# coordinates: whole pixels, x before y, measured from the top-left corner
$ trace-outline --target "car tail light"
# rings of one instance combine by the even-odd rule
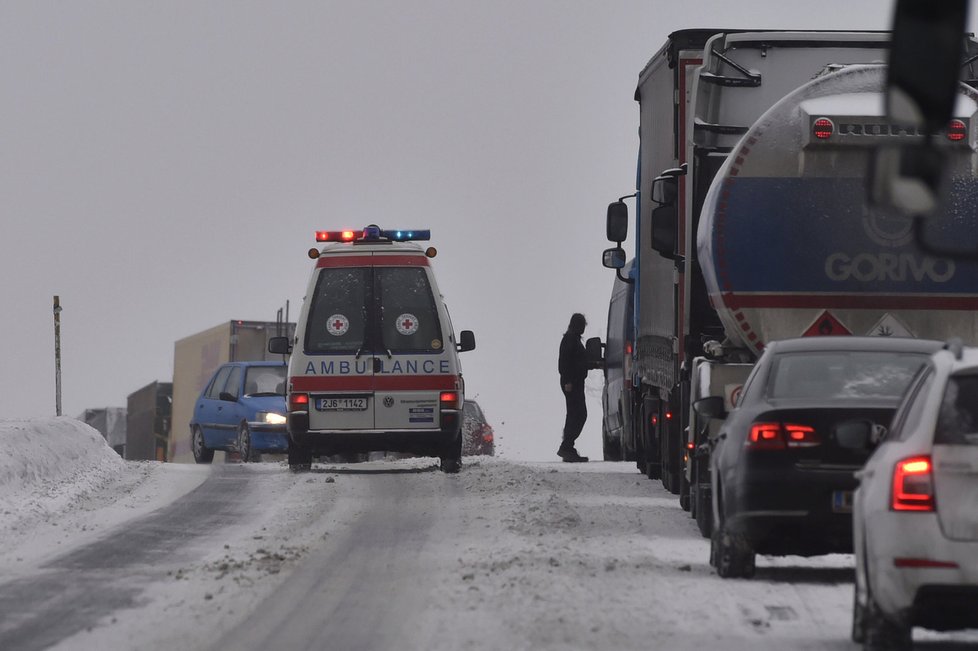
[[[442,409],[460,409],[460,395],[458,391],[442,391],[440,394],[440,405]]]
[[[301,411],[308,410],[309,400],[309,395],[305,393],[293,393],[289,395],[289,411]]]
[[[930,456],[919,456],[900,460],[895,466],[893,480],[891,508],[898,511],[925,511],[932,512],[936,510],[933,488],[933,468]]]
[[[791,423],[771,422],[757,422],[752,425],[745,447],[754,450],[780,450],[790,448],[805,448],[819,445],[821,441],[814,428],[810,426]]]

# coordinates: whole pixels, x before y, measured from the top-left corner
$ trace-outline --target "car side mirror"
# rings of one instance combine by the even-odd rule
[[[457,345],[457,350],[460,352],[466,352],[475,349],[476,345],[473,331],[467,330],[462,330],[459,334],[459,341]]]
[[[608,240],[619,244],[627,238],[628,226],[628,209],[626,204],[622,201],[618,201],[608,205],[606,231]]]
[[[866,420],[851,420],[837,424],[833,431],[836,442],[841,447],[852,450],[865,450],[869,448],[872,441],[875,425],[873,422]]]
[[[724,419],[728,416],[724,404],[724,400],[723,396],[710,396],[694,401],[693,408],[696,413],[701,416],[708,419]]]
[[[280,336],[272,337],[268,340],[268,352],[275,354],[280,354],[287,355],[291,353],[292,347],[288,337]]]
[[[237,398],[229,392],[220,392],[219,397],[220,401],[237,402]]]

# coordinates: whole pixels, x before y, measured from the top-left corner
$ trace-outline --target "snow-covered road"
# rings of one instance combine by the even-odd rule
[[[66,419],[0,424],[0,648],[5,649],[512,649],[849,649],[852,557],[761,559],[754,580],[720,580],[707,564],[708,546],[676,499],[623,463],[523,463],[491,458],[468,458],[461,475],[443,475],[430,460],[381,461],[343,466],[317,464],[311,473],[293,474],[281,463],[199,466],[122,462],[88,426]],[[922,631],[920,649],[974,648],[978,634],[940,636]]]

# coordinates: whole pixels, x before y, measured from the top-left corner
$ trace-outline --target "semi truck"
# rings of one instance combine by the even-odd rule
[[[127,397],[125,459],[130,460],[143,460],[166,461],[172,420],[172,383],[154,381],[131,393]]]
[[[282,321],[257,321],[231,320],[176,341],[174,347],[174,362],[172,392],[172,423],[166,457],[168,461],[183,463],[194,463],[191,441],[190,423],[196,402],[202,389],[219,366],[227,362],[248,361],[281,360],[282,356],[268,352],[268,340],[273,337],[283,336],[291,339],[294,335],[295,324]]]
[[[679,495],[684,508],[694,508],[710,482],[697,466],[708,424],[697,421],[690,404],[701,395],[725,395],[730,407],[766,341],[806,335],[869,334],[974,340],[978,327],[978,267],[973,262],[949,260],[920,252],[915,245],[912,219],[866,202],[866,184],[879,148],[918,142],[925,138],[915,127],[888,122],[883,106],[889,35],[883,32],[754,31],[689,29],[673,33],[640,73],[635,97],[639,105],[639,150],[636,192],[609,205],[606,235],[616,245],[603,253],[603,265],[621,271],[628,256],[622,247],[630,221],[626,200],[635,197],[634,254],[630,274],[635,338],[623,395],[632,415],[621,431],[622,456],[633,454],[640,469]],[[951,157],[944,201],[930,225],[944,244],[978,239],[975,127],[978,108],[974,86],[978,42],[962,35],[967,45],[954,117],[936,144]]]

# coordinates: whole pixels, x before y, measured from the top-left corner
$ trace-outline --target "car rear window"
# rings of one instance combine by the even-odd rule
[[[776,356],[767,385],[767,395],[773,399],[793,399],[900,398],[918,369],[927,361],[929,355],[922,353],[901,353],[878,351],[833,351],[827,352],[784,353]]]
[[[306,352],[331,353],[355,353],[363,347],[366,335],[367,313],[367,295],[371,277],[369,268],[352,267],[348,268],[325,268],[321,270],[311,302],[304,343]]]
[[[441,329],[436,305],[425,269],[418,267],[375,268],[382,341],[383,346],[392,352],[440,352],[445,344],[441,339]]]
[[[978,445],[978,375],[956,375],[949,378],[939,413],[934,443],[939,444]]]

